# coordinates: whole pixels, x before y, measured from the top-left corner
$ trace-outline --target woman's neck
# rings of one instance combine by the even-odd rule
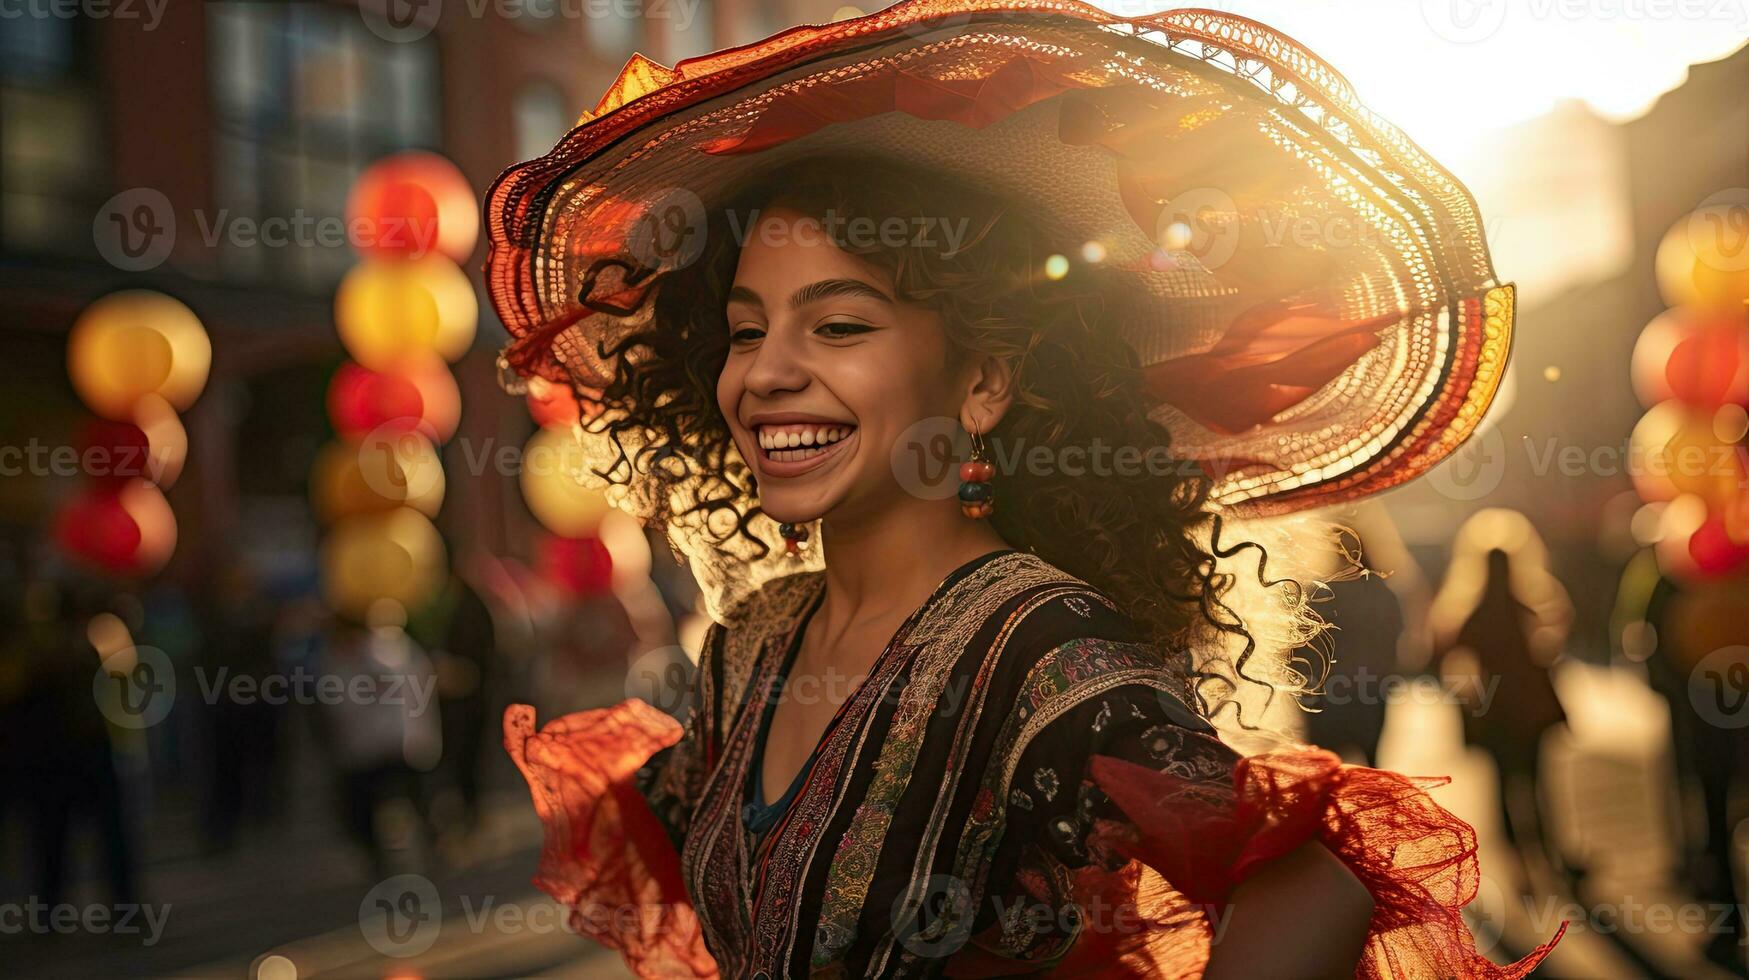
[[[829,637],[860,622],[881,617],[904,617],[921,605],[948,574],[974,558],[1008,546],[986,520],[972,520],[960,513],[955,501],[930,501],[913,499],[871,514],[822,522],[822,543],[826,559],[826,595],[819,613]]]

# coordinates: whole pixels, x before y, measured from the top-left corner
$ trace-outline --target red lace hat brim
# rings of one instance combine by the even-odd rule
[[[506,170],[489,192],[487,281],[491,299],[513,338],[505,360],[518,373],[600,389],[614,370],[596,351],[648,316],[648,277],[697,253],[656,249],[638,230],[648,216],[679,214],[696,221],[750,170],[845,148],[929,167],[1020,200],[1071,256],[1093,241],[1125,281],[1117,321],[1140,356],[1157,418],[1174,432],[1176,453],[1195,460],[1215,479],[1214,503],[1252,513],[1276,513],[1359,498],[1416,477],[1450,454],[1478,425],[1502,377],[1514,316],[1513,286],[1496,281],[1472,196],[1394,127],[1364,108],[1342,76],[1290,39],[1243,17],[1195,8],[1124,19],[1079,3],[912,0],[854,20],[792,29],[764,41],[665,67],[635,56],[601,102],[549,155]]]

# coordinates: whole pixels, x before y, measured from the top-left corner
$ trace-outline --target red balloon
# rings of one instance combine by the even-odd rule
[[[472,253],[477,238],[479,221],[477,196],[457,167],[441,155],[413,150],[381,159],[369,167],[354,185],[347,204],[348,232],[355,250],[364,258],[411,259],[437,252],[464,263]]]
[[[356,441],[379,429],[394,431],[418,430],[436,444],[449,440],[459,424],[460,402],[456,382],[440,359],[433,357],[407,361],[391,371],[374,372],[354,362],[345,362],[331,379],[327,399],[330,420],[338,435]]]
[[[1734,572],[1749,562],[1749,542],[1740,542],[1732,540],[1722,517],[1716,515],[1708,518],[1693,534],[1688,541],[1687,549],[1699,574],[1709,578],[1725,576]]]
[[[611,556],[605,544],[597,537],[569,538],[552,536],[543,540],[540,549],[539,563],[542,575],[566,592],[578,596],[603,595],[611,590],[613,567]]]
[[[162,566],[174,548],[176,536],[174,517],[158,488],[144,480],[134,480],[116,486],[94,488],[73,499],[58,515],[54,529],[55,540],[68,553],[112,573],[122,575],[150,574]]]
[[[101,489],[87,492],[74,500],[59,514],[55,530],[56,539],[65,552],[94,563],[108,571],[121,573],[127,571],[139,549],[142,538],[141,529],[121,505],[116,490]]]
[[[337,433],[351,439],[356,439],[386,424],[403,422],[411,427],[423,416],[423,400],[416,385],[401,375],[373,372],[353,362],[345,362],[336,372],[330,382],[327,399],[330,420]]]
[[[1636,344],[1632,362],[1633,383],[1642,403],[1650,406],[1671,398],[1696,407],[1714,408],[1731,403],[1749,405],[1749,319],[1724,312],[1677,307],[1659,315],[1648,324]]]
[[[93,420],[85,426],[80,439],[80,464],[82,472],[98,486],[114,487],[136,478],[152,478],[149,440],[145,432],[134,424],[104,420]]]

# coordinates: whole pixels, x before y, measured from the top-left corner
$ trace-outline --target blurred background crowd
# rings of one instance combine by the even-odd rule
[[[0,904],[0,959],[25,976],[613,976],[617,963],[571,935],[529,881],[540,836],[525,789],[498,745],[503,706],[531,701],[543,717],[639,695],[678,715],[705,618],[697,587],[665,545],[576,481],[578,402],[549,385],[506,395],[495,358],[506,337],[481,293],[480,199],[499,169],[550,149],[637,51],[663,64],[863,10],[807,0],[358,0],[0,4]],[[1745,976],[1743,766],[1749,734],[1749,14],[1740,5],[1254,2],[1217,5],[1273,24],[1333,61],[1376,108],[1448,165],[1477,194],[1502,279],[1519,283],[1519,326],[1506,383],[1484,430],[1425,480],[1332,514],[1371,573],[1322,588],[1336,669],[1296,725],[1353,761],[1455,777],[1436,797],[1479,827],[1484,858],[1472,929],[1501,958],[1523,953],[1570,920],[1546,976]]]

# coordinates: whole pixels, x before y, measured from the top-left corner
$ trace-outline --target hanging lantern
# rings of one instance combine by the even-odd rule
[[[205,329],[191,310],[176,300],[157,292],[130,290],[107,295],[89,305],[74,324],[68,342],[68,373],[79,396],[96,414],[118,421],[131,421],[136,404],[147,395],[157,394],[179,411],[191,405],[205,385],[211,365],[211,344]]]
[[[411,151],[390,156],[373,163],[357,180],[347,201],[347,218],[355,250],[365,259],[384,260],[415,259],[437,253],[459,263],[468,260],[475,247],[479,226],[478,196],[457,167],[444,157],[429,152]]]
[[[354,267],[343,280],[336,295],[335,318],[340,340],[354,359],[372,370],[393,371],[397,365],[417,356],[434,353],[448,361],[458,360],[473,344],[478,316],[478,302],[466,274],[453,262],[443,256],[432,256],[409,262],[364,262]]]

